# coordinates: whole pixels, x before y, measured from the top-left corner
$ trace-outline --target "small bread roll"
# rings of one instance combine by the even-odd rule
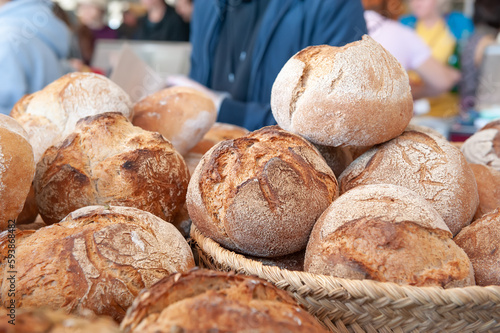
[[[404,285],[427,286],[439,286],[447,288],[474,285],[474,279],[472,267],[466,254],[453,242],[451,233],[437,211],[422,198],[412,191],[399,186],[383,184],[359,186],[340,196],[321,216],[314,228],[306,250],[305,261],[305,271],[313,273],[331,275],[342,278],[353,279],[369,279],[385,282],[392,282]]]
[[[0,316],[0,332],[5,333],[82,333],[86,332],[93,333],[120,333],[119,326],[111,318],[105,317],[100,317],[89,315],[84,317],[64,314],[63,312],[59,312],[47,310],[33,309],[31,310],[16,310],[15,319],[15,325],[9,324],[9,320],[13,320],[7,315]]]
[[[485,214],[490,212],[500,207],[500,171],[488,166],[477,164],[469,164],[474,174],[478,188],[479,200],[479,205],[474,216],[474,220],[477,220]]]
[[[194,260],[190,247],[174,226],[149,213],[134,208],[117,207],[89,206],[71,213],[60,223],[40,229],[16,242],[16,291],[14,297],[9,297],[9,271],[4,269],[0,291],[2,305],[7,306],[11,299],[15,300],[17,308],[46,308],[77,314],[86,309],[98,315],[107,315],[120,322],[127,309],[141,289],[150,287],[156,282],[174,272],[185,272],[194,267]]]
[[[327,332],[312,315],[300,308],[295,300],[286,292],[263,280],[255,277],[203,270],[194,270],[188,273],[175,274],[158,282],[151,289],[142,291],[129,310],[120,327],[124,333],[191,332],[241,332],[245,333],[312,332],[323,333]]]
[[[172,87],[160,91],[145,97],[134,106],[134,114],[133,124],[146,130],[160,133],[171,142],[177,151],[184,155],[198,143],[215,122],[217,115],[217,111],[213,102],[207,95],[195,89],[187,87]]]
[[[498,209],[482,216],[481,218],[465,228],[454,238],[455,242],[463,249],[470,259],[474,268],[476,283],[481,286],[496,285],[500,285],[500,212]]]
[[[183,158],[161,134],[146,131],[134,126],[121,113],[105,113],[84,118],[79,121],[74,132],[58,145],[49,148],[38,165],[34,184],[37,202],[40,213],[45,223],[50,224],[57,222],[76,209],[91,205],[112,205],[134,207],[147,211],[171,223],[184,204],[189,178],[189,172]]]
[[[386,143],[375,147],[361,156],[348,167],[339,178],[341,194],[359,185],[378,184],[392,184],[409,188],[427,200],[440,214],[454,235],[471,222],[479,203],[477,187],[473,172],[460,151],[445,140],[416,131],[406,131],[400,136]]]
[[[294,55],[284,66],[278,75],[272,88],[271,101],[272,112],[279,126],[286,130],[302,135],[315,144],[338,147],[347,145],[354,146],[370,146],[387,141],[401,134],[409,123],[413,113],[413,102],[407,73],[396,59],[377,42],[365,35],[361,41],[354,42],[342,47],[336,47],[325,45],[308,47]]]
[[[316,220],[337,195],[337,182],[333,173],[319,153],[311,144],[301,137],[282,130],[276,126],[269,126],[237,139],[220,142],[205,154],[192,177],[188,188],[187,203],[188,212],[194,224],[205,236],[213,239],[227,248],[245,254],[263,257],[277,257],[297,252],[305,248],[311,230]]]
[[[14,107],[11,114],[23,127],[27,132],[35,154],[35,160],[37,164],[45,150],[62,138],[66,136],[74,130],[77,122],[81,118],[106,112],[119,112],[131,120],[133,115],[132,102],[129,96],[116,84],[104,76],[91,73],[70,73],[60,78],[47,86],[42,90],[21,99]]]
[[[15,221],[23,209],[24,204],[29,192],[35,171],[35,166],[33,150],[28,140],[28,135],[16,120],[6,115],[0,114],[0,231],[8,229],[9,221]]]

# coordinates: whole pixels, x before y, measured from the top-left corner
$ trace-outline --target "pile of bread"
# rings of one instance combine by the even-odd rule
[[[93,315],[111,316],[125,332],[207,331],[213,327],[223,331],[259,331],[321,332],[323,328],[285,293],[262,280],[195,269],[195,260],[187,241],[190,221],[203,234],[226,248],[267,264],[350,279],[370,279],[404,285],[454,287],[500,284],[500,202],[499,125],[495,123],[464,144],[462,152],[430,129],[408,126],[412,115],[412,100],[407,74],[393,56],[366,35],[363,40],[342,47],[316,46],[304,49],[287,62],[274,83],[271,100],[272,112],[279,126],[266,127],[251,133],[236,126],[215,123],[217,113],[211,99],[191,88],[168,88],[147,97],[133,105],[125,92],[106,78],[92,74],[70,74],[18,102],[10,116],[0,116],[0,232],[0,300],[7,317],[12,299],[25,318],[38,318],[42,327],[57,327],[68,314],[77,315],[90,326],[97,322]],[[13,295],[8,263],[11,236],[15,234],[15,291]],[[62,310],[63,314],[41,313],[31,309],[46,308]],[[39,213],[44,223],[31,225]],[[15,218],[19,229],[7,229]],[[474,145],[480,146],[484,154],[479,158]]]

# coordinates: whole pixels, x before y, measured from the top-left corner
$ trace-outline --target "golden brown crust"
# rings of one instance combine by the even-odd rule
[[[479,205],[474,216],[474,220],[481,218],[485,214],[495,210],[500,206],[500,172],[493,168],[484,165],[476,164],[469,164],[474,174],[478,188],[479,200]]]
[[[360,185],[375,184],[393,184],[409,188],[426,199],[441,215],[453,234],[459,233],[460,229],[469,224],[473,217],[479,202],[476,184],[473,173],[460,151],[444,140],[414,131],[407,131],[400,136],[386,143],[375,147],[360,157],[347,168],[339,178],[340,186],[340,192],[344,193],[350,189]]]
[[[160,332],[171,332],[175,329],[186,333],[218,331],[216,332],[325,332],[324,328],[309,314],[300,308],[294,299],[285,292],[258,278],[219,272],[200,270],[195,270],[185,274],[175,274],[158,282],[150,289],[142,292],[129,310],[121,325],[121,329],[126,333],[137,332],[145,333]]]
[[[31,146],[27,139],[27,134],[17,122],[12,118],[4,115],[0,115],[0,231],[8,229],[9,220],[16,220],[22,209],[34,177],[35,167],[33,151]]]
[[[213,102],[207,95],[195,89],[187,87],[172,87],[160,91],[145,97],[134,106],[134,115],[133,124],[147,130],[160,133],[173,144],[174,147],[183,155],[187,153],[205,134],[215,122],[217,115],[217,111]]]
[[[498,209],[488,213],[465,228],[455,237],[455,241],[466,253],[470,259],[474,268],[476,283],[481,286],[496,285],[500,285],[500,213]]]
[[[17,308],[47,307],[53,309],[60,309],[67,313],[79,313],[85,309],[89,310],[99,315],[108,315],[119,321],[123,318],[125,312],[141,289],[149,287],[162,278],[174,272],[184,272],[194,267],[194,259],[188,244],[176,229],[170,224],[146,212],[134,208],[93,206],[83,208],[72,213],[62,222],[39,230],[17,243],[16,262],[17,275],[15,300]],[[7,273],[4,271],[0,293],[3,306],[8,302]]]
[[[402,133],[412,117],[413,104],[408,77],[405,71],[396,59],[379,44],[367,36],[363,36],[363,40],[351,43],[343,47],[334,47],[325,45],[308,47],[295,55],[283,66],[274,83],[271,96],[271,105],[274,117],[283,129],[302,135],[312,142],[328,146],[369,146],[387,141]]]
[[[48,225],[59,221],[71,212],[79,208],[91,205],[114,205],[135,207],[149,212],[167,221],[171,222],[184,203],[189,179],[189,172],[183,158],[160,134],[146,131],[134,126],[121,113],[106,113],[85,118],[79,121],[75,130],[61,143],[48,149],[38,164],[34,185],[40,214]]]
[[[306,251],[305,270],[312,273],[332,275],[338,277],[352,279],[371,279],[383,282],[393,282],[405,285],[455,287],[474,285],[474,279],[471,264],[465,253],[452,241],[451,234],[437,212],[424,200],[408,189],[392,185],[369,185],[357,187],[338,198],[325,212],[318,221],[313,231]]]
[[[187,200],[188,210],[193,222],[202,233],[228,248],[245,254],[264,257],[282,256],[299,251],[305,247],[310,232],[316,220],[337,195],[337,183],[333,173],[319,153],[310,143],[298,136],[282,130],[275,126],[270,126],[254,132],[244,137],[219,143],[206,153],[196,169],[189,186]]]

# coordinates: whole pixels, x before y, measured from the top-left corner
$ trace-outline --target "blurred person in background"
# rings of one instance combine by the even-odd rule
[[[53,14],[50,1],[36,0],[26,0],[18,1],[0,0],[0,113],[9,114],[13,106],[23,95],[32,93],[42,89],[48,84],[57,79],[63,74],[62,60],[66,58],[70,47],[70,34],[65,24]]]
[[[126,3],[126,8],[123,12],[123,18],[122,23],[118,29],[117,28],[118,35],[120,39],[133,39],[137,31],[139,17],[143,16],[145,11],[142,6],[134,3]]]
[[[402,23],[414,29],[418,34],[430,48],[434,58],[444,64],[448,64],[459,67],[459,61],[458,57],[460,48],[472,33],[474,28],[472,21],[459,12],[450,12],[451,0],[409,0],[409,6],[414,15],[406,16],[401,18]],[[436,117],[451,117],[457,115],[459,111],[459,105],[458,98],[455,94],[445,93],[438,97],[429,99],[430,106],[430,110],[426,115]],[[419,82],[419,76],[410,74],[414,82]]]
[[[270,103],[271,90],[275,79],[282,67],[294,54],[308,46],[324,44],[339,46],[358,40],[367,32],[360,0],[196,0],[194,4],[194,9],[191,23],[192,33],[191,37],[192,46],[190,78],[175,76],[167,77],[167,84],[189,86],[205,92],[212,98],[218,110],[218,121],[234,124],[253,130],[276,123],[271,112]]]
[[[177,13],[181,16],[184,21],[189,23],[191,20],[191,18],[193,10],[193,5],[192,0],[176,0],[175,5],[175,9]]]
[[[495,43],[500,31],[500,0],[476,0],[475,3],[474,17],[475,31],[464,47],[462,55],[462,66],[463,78],[460,85],[461,101],[462,110],[467,111],[473,109],[475,105],[476,96],[476,92],[479,82],[480,70],[485,50],[487,47]],[[500,84],[500,73],[498,73],[498,80],[495,84]]]
[[[158,41],[189,41],[189,36],[190,32],[189,23],[186,23],[179,15],[174,8],[166,4],[164,0],[141,0],[141,4],[146,8],[147,14],[139,19],[137,32],[135,36],[136,39]]]
[[[78,0],[78,4],[76,12],[80,23],[77,29],[77,35],[79,39],[80,50],[82,54],[83,64],[90,65],[95,46],[95,41],[99,39],[117,39],[118,35],[116,31],[110,28],[105,22],[105,18],[107,10],[107,0]]]
[[[401,64],[408,71],[415,71],[420,77],[424,84],[412,85],[412,92],[414,99],[438,95],[450,90],[460,80],[460,72],[457,70],[440,62],[433,57],[429,47],[417,34],[414,30],[390,18],[395,16],[391,4],[392,0],[363,0],[363,4],[366,11],[364,15],[367,25],[369,35],[378,42],[392,54]]]

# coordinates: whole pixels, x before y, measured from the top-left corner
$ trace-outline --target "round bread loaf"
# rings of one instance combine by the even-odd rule
[[[244,333],[285,332],[309,332],[326,333],[326,331],[312,315],[300,308],[294,299],[284,291],[261,279],[242,275],[202,270],[194,270],[188,273],[175,274],[156,283],[151,289],[142,291],[128,311],[127,315],[121,324],[121,328],[124,333],[189,332],[240,332]]]
[[[28,140],[27,134],[18,122],[11,117],[0,114],[0,231],[8,229],[9,220],[14,221],[22,211],[26,199],[28,195],[35,171],[35,166],[33,150]]]
[[[3,306],[7,306],[10,299],[14,299],[18,308],[41,308],[60,309],[67,313],[78,313],[85,308],[99,315],[107,315],[119,321],[124,317],[125,312],[141,289],[148,288],[162,278],[174,272],[184,272],[194,267],[194,260],[190,247],[174,226],[149,213],[134,208],[124,207],[89,206],[71,213],[60,223],[40,229],[16,243],[16,276],[15,293],[14,297],[7,297],[10,283],[8,271],[4,269],[0,294]]]
[[[496,285],[500,285],[500,213],[498,209],[488,213],[465,228],[454,238],[455,242],[463,249],[470,259],[474,268],[476,283],[481,286]]]
[[[213,102],[207,95],[195,89],[187,87],[172,87],[160,91],[146,97],[134,105],[134,117],[133,124],[147,130],[160,133],[173,144],[177,151],[184,155],[198,143],[215,122],[217,115],[217,111]]]
[[[183,158],[161,134],[146,131],[134,126],[121,113],[105,113],[84,118],[79,121],[74,132],[59,144],[48,149],[38,164],[34,183],[37,202],[41,216],[48,225],[59,221],[71,212],[79,208],[91,205],[112,205],[134,207],[147,211],[167,221],[171,222],[184,203],[189,179],[189,172]]]
[[[488,166],[477,164],[469,164],[474,174],[478,188],[479,200],[479,205],[474,216],[474,220],[477,220],[485,214],[490,212],[500,207],[500,171]]]
[[[337,182],[333,173],[319,153],[311,144],[301,137],[285,131],[276,126],[269,126],[237,139],[220,142],[205,154],[192,177],[188,188],[187,203],[188,212],[194,224],[204,235],[213,239],[229,249],[249,255],[265,257],[277,257],[297,252],[305,248],[311,230],[316,220],[338,194]]]
[[[479,203],[477,187],[472,170],[459,150],[444,140],[417,131],[406,131],[400,136],[388,142],[373,148],[354,161],[342,174],[339,178],[340,186],[340,193],[344,193],[350,189],[360,185],[377,184],[393,184],[409,188],[427,200],[440,214],[454,235],[471,222]]]
[[[7,315],[0,316],[0,332],[5,333],[83,333],[87,332],[92,333],[120,333],[119,326],[111,318],[105,317],[100,317],[89,315],[85,317],[64,314],[63,312],[59,312],[47,310],[34,309],[25,311],[21,310],[15,312],[15,325],[9,324],[9,321],[13,319]]]
[[[469,163],[486,165],[500,171],[500,125],[496,126],[495,123],[490,123],[466,140],[462,146],[461,150]]]
[[[131,98],[116,84],[104,76],[91,73],[70,73],[60,78],[47,86],[42,90],[21,99],[14,107],[11,114],[24,128],[28,132],[29,140],[33,147],[36,163],[39,161],[46,149],[73,131],[78,120],[85,117],[105,112],[119,112],[131,120],[133,115]]]
[[[382,184],[356,187],[342,195],[323,213],[314,228],[306,250],[305,261],[305,271],[313,273],[331,275],[342,278],[353,279],[369,279],[385,282],[392,282],[404,285],[426,286],[461,287],[474,284],[473,270],[467,255],[453,242],[451,233],[441,217],[426,201],[411,190],[395,185]]]
[[[294,55],[284,66],[278,75],[272,88],[271,101],[272,112],[277,122],[282,128],[303,136],[314,143],[329,146],[369,146],[387,141],[401,134],[409,123],[413,113],[413,102],[407,73],[396,59],[377,42],[365,35],[361,41],[354,42],[342,47],[336,47],[325,45],[308,47]]]

